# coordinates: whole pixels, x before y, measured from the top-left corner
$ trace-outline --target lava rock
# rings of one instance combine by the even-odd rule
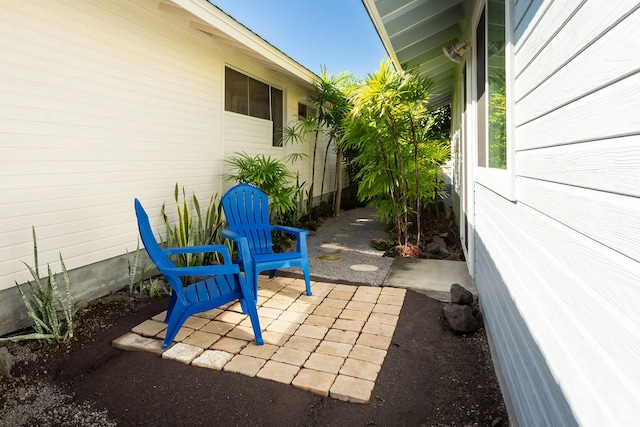
[[[456,334],[462,334],[474,332],[482,326],[482,322],[478,311],[467,305],[451,304],[443,308],[444,317],[448,324],[451,331]]]
[[[428,243],[425,248],[425,251],[431,254],[437,254],[439,253],[441,248],[437,243],[433,242],[429,243]]]
[[[473,294],[462,286],[459,284],[455,283],[451,285],[450,294],[451,292],[451,302],[456,304],[469,305],[473,304],[474,300]]]
[[[373,248],[379,251],[387,251],[392,245],[391,243],[384,239],[372,239],[371,244]]]

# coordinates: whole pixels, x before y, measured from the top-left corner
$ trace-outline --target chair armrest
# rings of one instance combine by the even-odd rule
[[[228,248],[222,244],[216,244],[212,245],[202,245],[196,246],[176,247],[165,249],[164,253],[168,255],[177,254],[200,253],[219,253],[223,256],[224,264],[231,264],[231,260]]]
[[[221,230],[221,235],[226,238],[236,243],[240,260],[247,260],[251,258],[248,239],[240,234],[228,229],[223,229],[225,230]]]
[[[272,227],[272,229],[281,231],[296,237],[296,252],[306,256],[307,252],[307,243],[306,238],[309,232],[306,230],[293,227],[276,225]]]
[[[272,229],[281,231],[290,234],[300,236],[304,235],[308,235],[308,231],[303,229],[288,226],[274,225]]]
[[[227,265],[197,266],[187,267],[164,267],[160,269],[163,274],[178,276],[208,276],[217,275],[236,274],[241,273],[238,264],[229,264]]]

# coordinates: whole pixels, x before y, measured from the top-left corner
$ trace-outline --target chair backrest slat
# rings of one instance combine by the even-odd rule
[[[135,210],[138,221],[138,227],[143,244],[149,256],[159,269],[173,267],[173,265],[157,242],[153,234],[148,216],[137,198],[135,201]]]
[[[249,242],[250,250],[256,253],[272,253],[272,246],[271,225],[269,221],[268,197],[259,189],[253,186],[246,184],[238,184],[226,192],[222,199],[222,203],[229,229],[246,237]]]

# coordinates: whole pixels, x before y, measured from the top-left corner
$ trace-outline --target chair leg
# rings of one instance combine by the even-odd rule
[[[249,314],[249,310],[250,310],[248,306],[251,305],[249,301],[249,299],[243,299],[245,298],[241,299],[240,298],[240,303],[243,315],[244,314]],[[253,296],[252,297],[253,299]]]
[[[173,291],[167,308],[166,315],[164,320],[164,324],[168,322],[170,318],[177,299],[176,293],[177,292]]]
[[[263,345],[264,341],[262,337],[260,325],[256,307],[257,306],[249,301],[244,300],[246,299],[241,299],[241,305],[245,311],[245,313],[249,315],[256,342],[259,345]]]
[[[306,286],[306,291],[308,296],[312,296],[312,293],[310,285],[310,274],[308,264],[307,265],[302,267],[303,272]]]
[[[258,292],[258,283],[259,271],[256,270],[258,269],[254,269],[254,270],[252,289],[254,296],[256,305],[257,304]]]
[[[174,339],[187,317],[185,308],[182,306],[177,307],[173,307],[172,314],[168,321],[168,325],[167,329],[165,333],[165,338],[162,345],[162,348],[168,348],[172,343]]]
[[[269,274],[269,278],[272,279],[274,278],[276,273],[276,269],[272,269],[274,270],[271,270]]]

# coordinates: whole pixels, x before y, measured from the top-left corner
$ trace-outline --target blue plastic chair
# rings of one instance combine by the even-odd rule
[[[263,340],[255,303],[256,298],[240,273],[239,265],[232,263],[227,247],[221,244],[215,245],[180,247],[163,250],[157,242],[153,234],[148,217],[139,200],[135,198],[135,207],[140,235],[149,256],[170,285],[173,291],[167,310],[165,321],[168,325],[162,348],[169,347],[184,322],[192,315],[210,310],[236,300],[240,301],[243,311],[249,315],[257,345],[263,345]],[[220,253],[225,264],[206,266],[178,267],[171,261],[170,256],[174,254],[197,253]],[[181,277],[197,277],[199,281],[187,286],[183,285]]]
[[[253,186],[246,184],[238,184],[227,191],[221,200],[227,223],[229,228],[222,230],[222,235],[235,243],[238,251],[238,263],[243,266],[246,279],[252,287],[254,294],[257,298],[258,284],[258,276],[262,271],[271,270],[270,277],[274,278],[277,268],[300,267],[303,273],[306,285],[306,294],[312,296],[306,239],[309,231],[285,226],[271,225],[269,219],[268,198],[264,192]],[[296,240],[296,251],[274,253],[272,239],[272,232],[277,230],[295,236]]]

